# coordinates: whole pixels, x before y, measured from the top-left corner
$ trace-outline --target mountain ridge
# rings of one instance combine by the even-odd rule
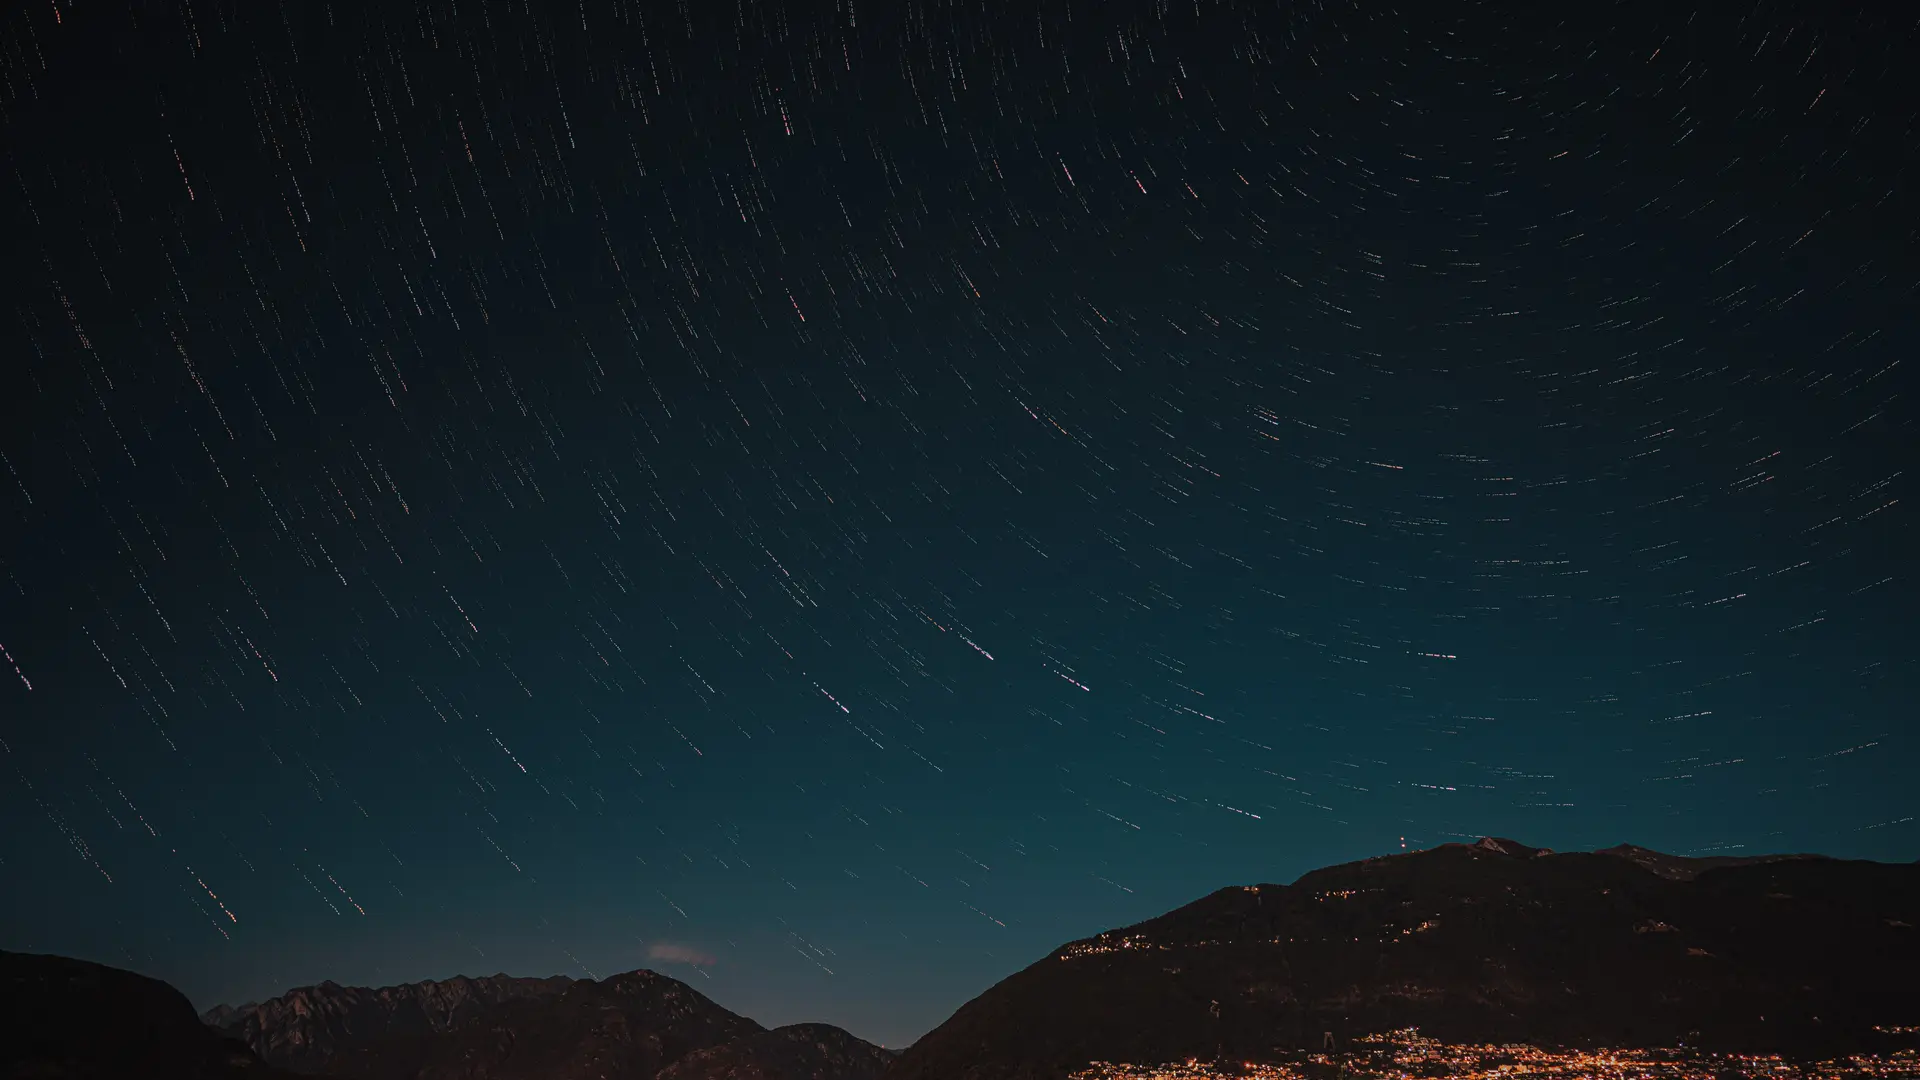
[[[426,1031],[444,1032],[507,1000],[556,995],[575,981],[567,977],[523,978],[501,975],[476,977],[459,975],[443,980],[425,980],[379,988],[343,986],[331,980],[292,989],[264,1001],[241,1006],[218,1005],[202,1014],[203,1021],[248,1044],[262,1059],[297,1072],[321,1072],[346,1048],[382,1038],[403,1038]]]
[[[803,1023],[775,1028],[736,1039],[728,1043],[689,1054],[658,1072],[654,1080],[881,1080],[897,1053],[868,1043],[831,1024]]]
[[[1575,1045],[1701,1045],[1803,1054],[1871,1048],[1877,1025],[1920,1024],[1920,991],[1900,973],[1920,968],[1920,866],[1775,855],[1686,858],[1626,845],[1600,851],[1556,853],[1499,837],[1323,867],[1290,883],[1229,886],[1139,923],[1068,942],[974,998],[902,1054],[886,1080],[1054,1080],[1091,1061],[1146,1063],[1218,1058],[1255,1062],[1334,1038],[1415,1027],[1441,1040]]]
[[[1094,1061],[1152,1063],[1213,1059],[1253,1063],[1370,1034],[1416,1028],[1440,1041],[1558,1046],[1681,1046],[1810,1057],[1892,1049],[1881,1033],[1920,1031],[1920,912],[1920,863],[1868,863],[1807,854],[1675,856],[1628,844],[1568,853],[1493,837],[1317,868],[1286,884],[1228,885],[1155,917],[1066,943],[977,996],[904,1052],[889,1052],[826,1023],[766,1029],[668,976],[644,969],[596,979],[463,976],[374,988],[319,982],[258,1003],[195,1010],[172,986],[136,974],[68,958],[0,952],[0,1012],[30,1036],[0,1043],[0,1075],[82,1080],[140,1073],[169,1080],[287,1080],[300,1075],[362,1080],[549,1080],[1058,1080]]]
[[[878,1080],[893,1055],[830,1024],[799,1024],[770,1030],[719,1005],[681,981],[646,968],[595,979],[460,976],[380,987],[343,986],[329,980],[244,1007],[216,1006],[202,1014],[228,1035],[243,1040],[265,1061],[303,1074],[373,1080],[530,1080],[537,1078],[618,1076],[670,1080]]]
[[[456,978],[376,988],[324,984],[300,988],[257,1006],[225,1031],[245,1040],[264,1061],[301,1073],[367,1080],[532,1080],[552,1076],[625,1075],[647,1079],[685,1055],[765,1030],[757,1023],[723,1008],[681,981],[644,968],[599,979]]]

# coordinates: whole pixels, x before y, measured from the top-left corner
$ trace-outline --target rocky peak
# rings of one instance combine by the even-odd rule
[[[346,1049],[383,1038],[446,1031],[494,1006],[510,1000],[556,996],[573,982],[563,976],[544,979],[514,978],[501,974],[482,978],[457,977],[381,988],[345,987],[329,980],[250,1006],[214,1008],[204,1018],[227,1035],[243,1041],[265,1060],[300,1071],[318,1071]]]
[[[1476,850],[1497,854],[1528,858],[1553,854],[1552,849],[1531,847],[1510,839],[1490,837],[1484,837],[1470,846]]]
[[[653,971],[639,970],[594,980],[459,977],[383,988],[342,987],[329,983],[298,989],[245,1011],[226,1030],[246,1040],[264,1060],[296,1071],[371,1080],[540,1080],[555,1077],[625,1076],[646,1079],[682,1057],[762,1032],[760,1025],[724,1009],[684,983]]]

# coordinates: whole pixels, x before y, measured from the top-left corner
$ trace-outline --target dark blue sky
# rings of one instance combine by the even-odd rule
[[[0,87],[7,179],[0,559],[0,946],[75,954],[168,978],[204,1007],[324,980],[377,985],[459,973],[594,974],[655,965],[766,1024],[822,1019],[897,1046],[1051,947],[1238,882],[1282,880],[1331,861],[1494,833],[1561,848],[1634,842],[1678,852],[1805,850],[1896,860],[1918,856],[1911,505],[1915,325],[1913,28],[1786,2],[1740,17],[1668,4],[1448,5],[1445,15],[1350,4],[867,5],[812,3],[133,4],[128,12],[58,0],[8,15]]]

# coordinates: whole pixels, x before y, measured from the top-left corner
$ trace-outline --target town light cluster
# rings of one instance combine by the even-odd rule
[[[1730,1075],[1755,1080],[1920,1080],[1920,1053],[1910,1048],[1885,1055],[1859,1055],[1818,1062],[1793,1062],[1776,1055],[1714,1054],[1686,1048],[1557,1050],[1521,1044],[1449,1044],[1421,1036],[1415,1028],[1362,1037],[1343,1048],[1306,1053],[1279,1054],[1264,1062],[1205,1062],[1197,1060],[1153,1065],[1097,1062],[1071,1075],[1071,1080],[1434,1080],[1689,1080],[1726,1080]],[[1920,1027],[1880,1028],[1892,1034],[1920,1032]]]

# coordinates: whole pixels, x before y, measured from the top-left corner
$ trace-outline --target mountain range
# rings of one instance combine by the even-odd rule
[[[1411,1026],[1441,1040],[1573,1046],[1677,1046],[1821,1056],[1892,1048],[1887,1031],[1920,1022],[1920,865],[1852,862],[1802,855],[1690,859],[1632,846],[1566,854],[1492,838],[1324,868],[1290,883],[1228,887],[1157,918],[1069,943],[990,988],[899,1056],[824,1023],[766,1029],[668,977],[644,969],[603,979],[463,977],[375,989],[321,983],[257,1004],[218,1007],[197,1018],[183,996],[159,981],[78,960],[0,952],[0,1018],[23,1021],[21,1039],[0,1039],[0,1077],[74,1078],[137,1075],[225,1080],[282,1080],[299,1075],[381,1080],[1058,1080],[1091,1062],[1260,1061]]]
[[[829,1024],[803,1024],[769,1030],[720,1006],[684,983],[646,969],[597,980],[511,978],[505,975],[430,981],[377,989],[321,985],[298,989],[261,1004],[210,1010],[202,1021],[246,1045],[268,1063],[297,1072],[362,1080],[540,1080],[555,1077],[630,1077],[639,1080],[877,1080],[894,1055]]]
[[[1890,1037],[1875,1029],[1920,1024],[1920,865],[1855,862],[1807,856],[1689,859],[1624,845],[1596,852],[1560,853],[1494,838],[1323,868],[1288,884],[1228,887],[1159,917],[1068,944],[976,997],[902,1055],[887,1080],[1053,1080],[1088,1062],[1256,1061],[1409,1026],[1447,1042],[1520,1042],[1564,1046],[1697,1047],[1812,1057],[1879,1049]]]

